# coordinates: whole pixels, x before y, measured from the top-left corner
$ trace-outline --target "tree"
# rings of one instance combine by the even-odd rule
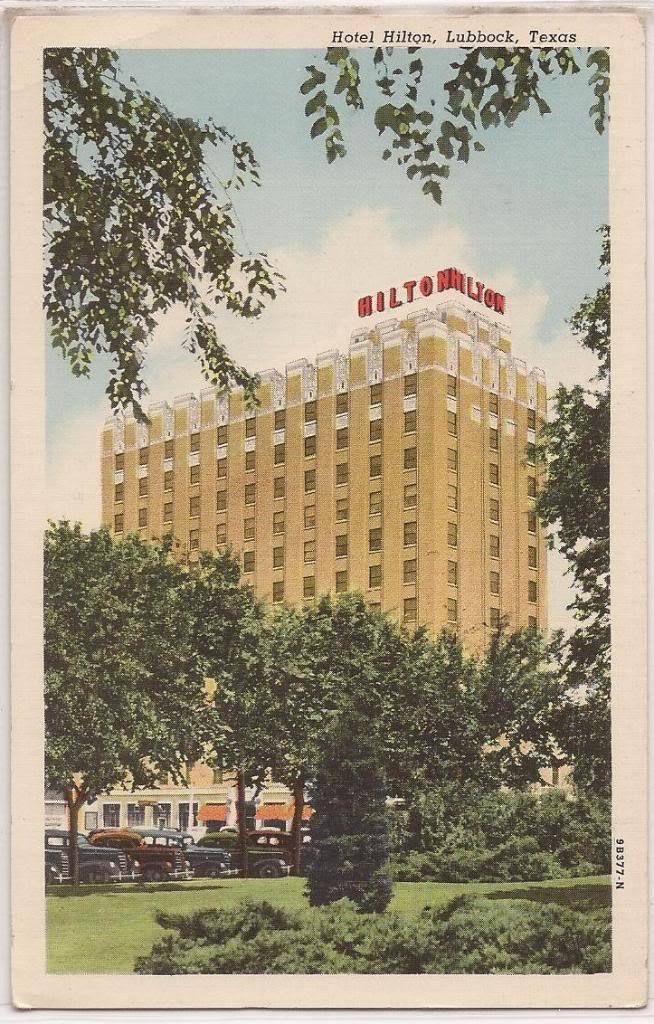
[[[242,873],[247,877],[248,866],[245,786],[264,786],[271,747],[276,741],[274,723],[268,714],[264,678],[267,626],[263,604],[255,600],[252,589],[241,586],[239,564],[229,553],[217,554],[202,552],[192,573],[193,602],[196,619],[195,643],[202,656],[202,662],[206,676],[212,680],[211,725],[216,733],[214,756],[223,768],[235,769],[237,778],[237,812]]]
[[[354,678],[351,691],[341,708],[325,727],[323,753],[310,788],[314,814],[311,826],[312,841],[307,854],[307,891],[311,905],[320,906],[346,898],[351,900],[364,912],[381,912],[387,907],[392,895],[392,883],[386,869],[390,852],[389,823],[386,814],[386,787],[380,755],[378,729],[365,678]]]
[[[561,652],[560,663],[570,688],[558,718],[562,744],[573,758],[575,782],[592,792],[608,794],[610,786],[610,327],[610,239],[608,226],[600,229],[602,242],[599,262],[605,281],[593,296],[586,296],[569,321],[573,336],[598,358],[598,370],[588,387],[559,387],[553,400],[554,417],[542,427],[533,453],[546,467],[545,484],[538,498],[538,512],[543,523],[551,528],[549,544],[558,548],[566,558],[576,594],[570,607],[579,625],[571,634]]]
[[[329,164],[347,153],[342,127],[343,104],[352,112],[364,110],[363,79],[368,76],[381,97],[373,115],[375,127],[384,140],[383,160],[394,158],[410,180],[417,179],[424,193],[440,204],[442,200],[442,180],[448,178],[454,161],[468,162],[471,151],[484,151],[479,132],[501,125],[511,126],[534,105],[542,117],[552,112],[541,92],[543,78],[579,74],[576,52],[570,48],[536,47],[467,47],[463,58],[450,64],[456,75],[443,84],[447,117],[433,130],[435,98],[425,96],[424,65],[419,55],[420,47],[397,48],[391,47],[350,50],[342,47],[329,47],[320,66],[307,65],[308,76],[299,90],[306,97],[305,116],[311,120],[311,139],[322,139]],[[589,113],[597,132],[603,134],[608,121],[609,55],[606,49],[586,48],[586,61],[593,98]],[[373,65],[362,72],[362,64],[371,60]]]
[[[260,185],[259,167],[251,147],[209,118],[205,123],[176,115],[159,100],[120,74],[117,53],[107,49],[69,48],[44,51],[44,302],[53,346],[59,348],[76,376],[89,376],[93,356],[106,353],[114,363],[106,390],[113,409],[131,407],[139,419],[144,417],[141,401],[147,390],[141,374],[146,348],[160,315],[179,303],[188,311],[183,345],[199,358],[205,378],[223,388],[239,383],[251,399],[257,379],[232,359],[218,336],[214,316],[220,304],[241,317],[257,317],[284,284],[264,253],[238,249],[239,224],[231,196],[247,185]],[[229,167],[221,180],[211,168],[210,154],[227,156]]]
[[[181,783],[185,767],[199,758],[210,740],[203,669],[194,640],[194,611],[190,596],[187,572],[171,560],[167,546],[143,542],[134,534],[117,543],[105,529],[83,534],[80,527],[64,521],[50,524],[45,536],[44,568],[45,766],[47,784],[64,791],[69,813],[71,867],[75,882],[79,880],[77,846],[78,817],[81,806],[92,797],[120,786],[136,789],[157,784],[157,780],[169,775]]]

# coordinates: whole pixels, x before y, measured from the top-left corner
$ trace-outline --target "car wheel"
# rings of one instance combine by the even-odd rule
[[[150,882],[158,882],[163,880],[166,877],[160,868],[150,867],[143,870],[143,880]]]
[[[81,876],[82,881],[88,884],[106,884],[109,880],[109,875],[106,869],[96,866],[91,866]]]
[[[220,877],[221,871],[220,867],[212,865],[205,868],[204,873],[206,877],[216,878]]]
[[[254,873],[256,877],[263,878],[277,878],[281,877],[283,873],[280,865],[272,861],[267,861],[255,868]]]

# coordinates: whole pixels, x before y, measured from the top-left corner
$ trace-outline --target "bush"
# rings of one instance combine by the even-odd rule
[[[541,904],[525,900],[504,900],[463,896],[440,908],[428,907],[413,919],[390,912],[363,914],[352,901],[343,900],[323,908],[289,912],[266,903],[246,903],[229,910],[180,915],[158,915],[159,924],[177,931],[156,943],[150,955],[137,960],[136,971],[140,974],[174,975],[185,974],[339,973],[408,974],[483,973],[603,973],[611,970],[610,919],[608,907],[586,912],[556,904]]]

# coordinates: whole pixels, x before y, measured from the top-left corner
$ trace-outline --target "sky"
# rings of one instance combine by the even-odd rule
[[[594,359],[571,338],[565,322],[584,296],[598,288],[599,226],[608,221],[608,137],[596,134],[587,111],[593,99],[583,69],[579,75],[544,83],[543,92],[553,113],[543,118],[533,109],[510,128],[491,129],[484,134],[485,153],[473,153],[468,164],[456,163],[445,186],[442,206],[430,201],[393,161],[381,161],[384,145],[372,123],[373,92],[364,90],[365,110],[348,114],[342,119],[348,157],[328,166],[321,145],[311,140],[299,88],[306,75],[306,66],[321,62],[321,51],[122,50],[120,70],[154,93],[177,114],[201,119],[209,116],[252,145],[260,166],[263,187],[238,193],[237,209],[247,247],[266,252],[286,277],[287,289],[255,322],[221,314],[219,329],[232,355],[254,372],[331,349],[347,350],[351,333],[361,325],[356,315],[356,298],[454,264],[505,294],[515,355],[545,370],[551,394],[559,384],[586,383],[594,371]],[[104,392],[108,363],[99,359],[89,380],[75,379],[59,353],[50,348],[47,338],[47,517],[79,520],[89,530],[100,523],[99,434],[109,410]],[[152,402],[206,387],[196,363],[179,345],[184,313],[175,308],[159,322],[144,368]],[[452,76],[449,65],[462,51],[423,49],[424,85],[436,99],[435,122],[440,122],[442,83]],[[550,627],[571,627],[567,606],[571,599],[561,558],[553,553],[549,561]]]

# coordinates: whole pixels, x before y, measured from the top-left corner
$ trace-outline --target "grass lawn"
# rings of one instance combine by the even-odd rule
[[[55,888],[47,897],[48,943],[48,971],[52,973],[131,973],[136,956],[148,953],[152,945],[164,932],[155,922],[156,911],[183,912],[231,906],[246,898],[253,900],[265,899],[280,906],[295,910],[307,905],[302,878],[222,880],[200,879],[181,884],[83,886],[76,895],[70,887]],[[395,883],[391,909],[404,914],[417,913],[427,905],[442,904],[463,893],[489,896],[494,899],[519,898],[589,907],[610,904],[611,890],[609,876],[526,883]]]

